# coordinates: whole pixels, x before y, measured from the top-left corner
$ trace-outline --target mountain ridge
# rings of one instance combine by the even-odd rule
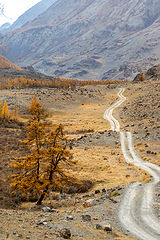
[[[104,80],[113,79],[132,79],[138,73],[154,65],[159,63],[160,57],[160,45],[158,40],[160,36],[160,2],[157,0],[144,0],[140,1],[126,0],[117,0],[116,3],[110,0],[106,1],[102,0],[58,0],[45,11],[32,21],[27,23],[21,28],[4,36],[0,41],[2,45],[6,43],[6,57],[23,67],[30,65],[37,71],[51,75],[67,78],[75,78],[88,80],[91,79],[100,79]]]
[[[39,2],[32,7],[30,8],[26,11],[20,16],[18,18],[14,23],[9,26],[6,26],[6,28],[4,23],[4,25],[0,27],[0,32],[3,33],[9,32],[19,28],[26,24],[28,22],[33,20],[39,15],[43,12],[49,7],[57,0],[43,0]]]

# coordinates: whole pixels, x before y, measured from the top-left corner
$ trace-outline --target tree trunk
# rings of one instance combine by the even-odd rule
[[[46,186],[46,188],[41,195],[36,204],[37,205],[41,205],[43,200],[45,196],[48,191],[49,186]]]

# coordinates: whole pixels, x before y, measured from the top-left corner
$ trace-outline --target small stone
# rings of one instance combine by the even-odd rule
[[[107,232],[111,232],[112,230],[112,228],[110,224],[106,224],[102,223],[103,224],[96,224],[96,229],[101,230],[103,230]]]
[[[47,206],[48,207],[44,207],[41,209],[45,212],[57,212],[57,209],[54,209]]]
[[[83,203],[84,207],[91,207],[95,205],[96,205],[96,200],[94,199],[90,199],[88,200],[87,200]]]
[[[52,209],[51,208],[47,206],[48,207],[44,207],[41,209],[45,212],[52,212]]]
[[[102,190],[102,193],[106,193],[106,189],[104,187]]]
[[[70,229],[64,228],[59,231],[61,237],[63,237],[65,239],[70,239],[71,238],[71,234]]]
[[[39,223],[39,225],[46,225],[47,224],[47,220],[46,219],[42,219]]]
[[[69,217],[68,215],[66,219],[69,220],[73,220],[73,216],[69,215]]]
[[[151,151],[149,150],[145,152],[148,154],[151,154]]]
[[[96,194],[100,193],[100,190],[95,190],[95,194]]]
[[[91,216],[89,215],[82,215],[82,220],[85,221],[91,221]]]
[[[106,226],[105,224],[103,228],[104,230],[105,231],[109,232],[112,231],[112,228],[110,224],[106,224]]]
[[[96,224],[96,229],[101,230],[103,229],[101,225],[100,224]]]

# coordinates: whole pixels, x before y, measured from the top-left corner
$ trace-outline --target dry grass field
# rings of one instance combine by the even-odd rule
[[[73,168],[67,170],[80,180],[89,180],[93,182],[93,185],[89,192],[93,192],[97,189],[102,190],[103,188],[108,189],[120,186],[125,186],[135,181],[146,182],[150,180],[150,176],[145,172],[132,165],[125,162],[122,154],[119,139],[119,134],[110,131],[110,125],[103,117],[105,110],[118,100],[117,94],[119,85],[111,88],[106,86],[86,86],[73,90],[69,89],[65,90],[61,89],[34,89],[12,90],[6,90],[0,91],[0,101],[7,100],[10,110],[14,103],[18,105],[21,121],[26,122],[28,118],[27,109],[33,97],[37,96],[41,104],[50,112],[49,119],[53,126],[62,123],[66,134],[73,142],[72,151],[76,164]],[[155,110],[158,106],[157,101],[150,99],[148,91],[152,91],[156,100],[158,97],[158,81],[151,83],[149,82],[137,84],[128,84],[124,93],[128,100],[113,113],[120,122],[122,131],[132,131],[135,138],[135,147],[138,152],[145,160],[159,163],[159,154],[160,150],[158,140],[157,129],[159,122],[157,121],[158,115]],[[34,224],[40,218],[47,217],[40,212],[36,213],[32,212],[22,213],[23,219],[21,226],[25,229],[24,232],[18,234],[22,236],[18,238],[16,234],[11,233],[11,228],[19,232],[19,224],[13,226],[13,223],[18,223],[19,210],[14,210],[18,212],[6,212],[9,216],[5,218],[5,212],[1,211],[1,215],[6,227],[0,231],[0,239],[9,232],[8,239],[26,239],[27,232],[29,232],[30,239],[38,239],[44,228],[43,226],[35,227]],[[0,147],[1,161],[0,173],[2,185],[7,180],[6,176],[10,174],[8,167],[11,158],[17,154],[22,154],[19,150],[19,139],[23,139],[23,131],[21,131],[19,126],[10,128],[6,126],[1,128],[1,143]],[[81,200],[76,207],[71,204],[61,204],[58,208],[59,213],[64,214],[74,213],[78,215],[78,211],[84,211]],[[123,239],[127,240],[131,239],[124,235],[117,233],[121,230],[118,228],[115,235],[108,235],[108,239]],[[99,235],[89,228],[93,235],[86,239],[106,239],[106,235],[102,234]],[[45,229],[41,239],[46,239],[45,235],[50,239],[60,239]],[[114,206],[108,202],[106,207],[114,212],[114,217],[110,219],[111,223],[116,217],[116,211],[117,205]],[[34,203],[21,205],[21,208],[29,209]],[[146,110],[140,104],[148,104],[150,107]],[[7,196],[1,196],[0,202],[5,200]],[[119,197],[115,200],[119,203],[120,199]],[[116,222],[112,224],[116,229]],[[72,237],[77,240],[83,238]],[[81,194],[77,196],[81,199]],[[155,123],[150,124],[151,120]],[[34,227],[31,228],[32,222]],[[151,151],[148,155],[147,151]]]

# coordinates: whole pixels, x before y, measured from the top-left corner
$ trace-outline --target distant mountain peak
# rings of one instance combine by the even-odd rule
[[[56,0],[42,0],[36,4],[32,7],[26,11],[14,22],[13,23],[10,27],[4,30],[5,29],[0,28],[0,32],[4,33],[15,30],[16,29],[21,27],[27,23],[31,22],[33,20],[39,15],[50,7]],[[4,8],[2,5],[2,10],[4,13]]]
[[[1,31],[1,25],[4,29],[4,24],[10,24],[12,21],[12,19],[6,16],[4,12],[5,12],[4,8],[4,4],[0,3],[0,25],[1,23],[0,28]]]

